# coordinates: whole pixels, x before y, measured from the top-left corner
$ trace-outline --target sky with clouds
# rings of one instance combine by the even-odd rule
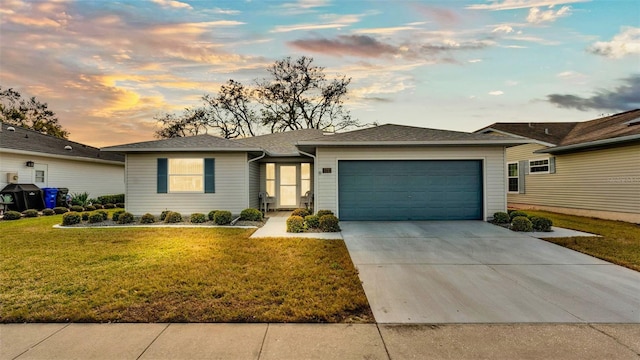
[[[89,0],[0,0],[0,85],[48,103],[72,140],[98,147],[152,139],[157,125],[154,116],[198,105],[203,94],[213,94],[230,78],[250,86],[253,80],[266,77],[265,67],[284,57],[309,56],[330,75],[343,75],[352,78],[346,107],[363,123],[391,123],[471,132],[495,122],[581,121],[640,107],[640,2],[636,0],[560,0],[418,1],[379,0],[217,1],[163,0],[109,1]]]

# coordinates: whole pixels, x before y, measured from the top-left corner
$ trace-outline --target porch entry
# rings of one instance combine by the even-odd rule
[[[276,197],[276,208],[283,209],[292,209],[300,207],[300,198],[307,192],[311,190],[311,163],[266,163],[266,190],[269,195]]]

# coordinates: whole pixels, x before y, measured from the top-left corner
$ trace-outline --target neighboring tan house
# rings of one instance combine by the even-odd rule
[[[43,134],[39,132],[19,127],[0,123],[0,190],[10,183],[34,184],[41,188],[68,188],[70,193],[79,193],[86,192],[93,198],[103,195],[118,194],[124,193],[124,156],[120,154],[104,153],[97,148],[71,141]]]
[[[317,130],[301,130],[233,140],[207,135],[159,140],[102,148],[106,152],[126,153],[126,209],[136,215],[147,213],[157,214],[166,209],[188,214],[215,210],[228,210],[235,214],[248,207],[259,208],[259,193],[266,192],[275,199],[274,208],[291,209],[303,206],[301,198],[308,190],[314,194],[313,208],[331,210],[342,220],[440,220],[469,219],[486,220],[496,212],[506,210],[505,148],[530,142],[522,139],[394,125],[384,125],[342,133],[325,134]]]
[[[564,213],[640,223],[640,109],[583,122],[495,123],[475,133],[514,136],[531,139],[533,143],[507,149],[508,205],[515,208],[534,208]]]

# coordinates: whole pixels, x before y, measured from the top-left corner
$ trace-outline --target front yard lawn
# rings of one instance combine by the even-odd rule
[[[602,237],[585,237],[549,238],[544,240],[582,252],[607,261],[627,267],[640,272],[640,225],[626,222],[606,220],[569,215],[541,211],[525,210],[526,214],[546,217],[552,220],[555,226],[602,235]]]
[[[344,242],[333,240],[291,239],[248,239],[253,229],[183,228],[52,229],[52,225],[61,223],[61,215],[0,222],[0,322],[373,322],[373,316]]]

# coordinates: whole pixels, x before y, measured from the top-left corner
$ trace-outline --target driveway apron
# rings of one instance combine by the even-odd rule
[[[519,233],[479,221],[428,221],[422,222],[341,222],[343,237],[359,275],[377,322],[384,323],[640,323],[640,273]]]

